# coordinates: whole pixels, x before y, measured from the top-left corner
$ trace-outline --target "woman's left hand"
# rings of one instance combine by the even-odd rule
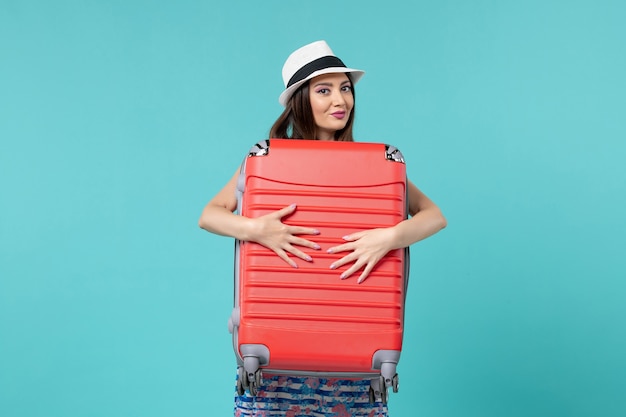
[[[340,279],[346,279],[363,267],[363,271],[359,277],[357,283],[363,282],[368,276],[377,263],[391,250],[393,249],[392,242],[394,242],[394,232],[392,228],[380,228],[354,233],[343,237],[346,243],[332,247],[327,250],[327,253],[352,252],[331,264],[330,269],[336,269],[348,263],[355,262],[346,271],[341,274]]]

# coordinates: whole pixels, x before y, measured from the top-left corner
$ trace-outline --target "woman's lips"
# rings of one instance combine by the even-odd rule
[[[345,117],[346,113],[347,112],[341,111],[336,112],[332,113],[332,117],[333,116],[338,119],[343,119]]]

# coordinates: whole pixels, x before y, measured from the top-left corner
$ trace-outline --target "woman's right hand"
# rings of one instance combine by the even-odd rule
[[[282,209],[257,218],[253,218],[249,219],[252,225],[250,231],[250,235],[246,240],[253,241],[266,247],[274,252],[287,263],[294,268],[298,267],[295,261],[288,256],[290,254],[306,261],[312,261],[312,258],[297,247],[298,246],[319,250],[321,246],[311,241],[298,236],[301,235],[318,235],[319,231],[315,229],[305,227],[285,225],[282,221],[282,219],[294,213],[297,207],[295,203]]]

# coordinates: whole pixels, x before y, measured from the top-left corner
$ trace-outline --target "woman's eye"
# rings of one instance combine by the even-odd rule
[[[330,91],[326,88],[322,88],[316,91],[319,93],[322,94],[326,94]]]
[[[343,92],[348,92],[352,90],[351,87],[352,86],[343,86],[342,89]]]

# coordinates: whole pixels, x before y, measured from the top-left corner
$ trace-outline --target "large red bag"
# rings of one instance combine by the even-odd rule
[[[242,166],[238,184],[238,213],[248,217],[258,217],[296,203],[298,208],[293,215],[283,219],[283,223],[316,228],[321,232],[316,236],[303,236],[321,245],[320,251],[305,249],[314,262],[300,261],[297,269],[288,265],[270,250],[256,243],[236,241],[234,309],[229,324],[239,366],[238,388],[241,395],[248,388],[254,396],[262,378],[261,370],[271,374],[302,375],[351,378],[368,378],[372,380],[370,399],[386,401],[388,388],[398,389],[397,365],[402,347],[405,299],[408,280],[408,249],[393,250],[382,259],[363,283],[356,283],[359,272],[345,281],[339,278],[342,269],[330,270],[330,264],[348,253],[328,254],[326,249],[344,242],[342,236],[362,230],[392,226],[407,218],[407,202],[406,167],[402,155],[395,147],[379,143],[271,139],[255,144]]]

